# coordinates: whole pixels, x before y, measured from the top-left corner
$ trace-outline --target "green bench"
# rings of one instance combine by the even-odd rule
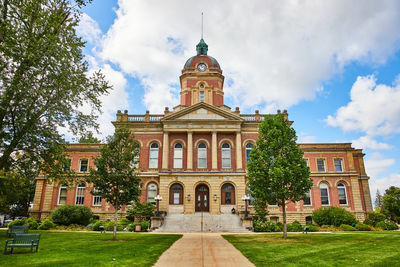
[[[40,239],[40,234],[14,234],[14,239],[10,240],[6,240],[4,254],[6,254],[9,247],[10,249],[11,247],[11,254],[13,253],[13,249],[15,248],[19,248],[30,247],[32,252],[34,247],[36,247],[36,251],[37,253]]]
[[[15,234],[24,234],[28,233],[29,227],[30,226],[22,226],[14,225],[16,226],[11,226],[7,231],[7,236],[10,237]]]

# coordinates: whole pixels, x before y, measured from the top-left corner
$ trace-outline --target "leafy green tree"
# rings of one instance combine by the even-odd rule
[[[131,136],[129,129],[124,127],[116,128],[114,135],[107,137],[107,142],[101,148],[99,157],[95,159],[96,170],[92,169],[87,181],[93,183],[94,191],[92,194],[101,196],[108,202],[113,205],[115,210],[114,215],[114,230],[113,239],[116,240],[117,217],[117,213],[123,205],[127,205],[133,201],[138,201],[138,198],[141,193],[140,186],[140,180],[137,176],[136,169],[135,169],[137,158],[136,158],[139,152],[138,147],[138,143]]]
[[[101,140],[100,140],[94,136],[92,132],[90,132],[86,135],[84,135],[79,138],[78,143],[85,144],[97,144],[101,143]]]
[[[127,218],[133,220],[138,221],[149,220],[153,215],[154,217],[154,210],[155,208],[153,204],[149,202],[139,203],[141,202],[134,202],[132,206],[132,208],[128,209],[127,214],[128,214]]]
[[[248,185],[250,193],[257,201],[265,201],[269,203],[275,203],[282,208],[284,229],[283,237],[287,238],[286,211],[286,203],[300,201],[310,189],[312,185],[309,169],[306,164],[303,158],[303,153],[296,143],[297,137],[294,129],[289,124],[283,115],[267,115],[259,127],[259,136],[255,146],[250,155],[251,161],[247,163],[249,180]]]
[[[389,216],[392,220],[397,222],[400,223],[400,189],[399,187],[391,186],[390,188],[385,191],[385,195],[383,196],[382,211],[384,213]]]
[[[59,129],[66,126],[73,134],[83,133],[90,127],[97,128],[96,117],[100,110],[101,104],[99,97],[107,92],[110,87],[100,72],[88,73],[88,65],[82,53],[84,42],[76,33],[81,9],[89,0],[40,0],[30,1],[4,0],[0,6],[0,170],[15,172],[14,165],[18,164],[17,151],[29,158],[37,173],[47,167],[54,167],[58,170],[56,158],[48,153],[65,151],[64,143]],[[92,108],[88,115],[84,113],[79,108],[85,104]]]

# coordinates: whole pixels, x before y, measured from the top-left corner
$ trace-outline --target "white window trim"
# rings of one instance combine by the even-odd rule
[[[205,102],[205,92],[204,91],[200,91],[199,94],[199,102]]]
[[[334,158],[334,164],[335,172],[343,172],[344,171],[343,164],[343,159],[341,158]],[[336,168],[335,160],[340,160],[341,167],[341,171],[337,171]]]
[[[174,145],[173,158],[173,168],[176,169],[182,169],[183,167],[183,145],[181,144],[182,147],[180,148],[176,148],[175,146],[181,143],[178,143]],[[177,157],[176,153],[179,152],[180,149],[180,157]],[[178,164],[179,163],[181,164]],[[181,166],[178,166],[179,165]]]
[[[321,201],[321,206],[330,206],[330,198],[329,189],[329,185],[328,185],[324,183],[326,186],[326,188],[322,188],[327,190],[328,201],[328,204],[322,204],[322,198]],[[319,187],[320,191],[320,198],[321,196],[321,183]]]
[[[82,187],[79,185],[78,185],[76,189],[75,196],[75,205],[80,205],[78,206],[84,205],[85,194],[86,186]],[[78,197],[78,193],[79,189],[82,189],[83,187],[83,203],[81,204],[77,204]]]
[[[316,162],[317,164],[317,172],[318,172],[322,173],[327,171],[326,166],[326,160],[323,158],[317,158]],[[318,160],[323,160],[324,166],[324,171],[319,171],[318,166]]]
[[[340,187],[340,188],[344,188],[344,191],[346,200],[346,204],[340,204],[339,192],[339,186],[338,189],[338,195],[339,205],[342,206],[348,206],[348,199],[346,186],[343,182],[342,185],[343,183],[343,187]]]
[[[313,201],[312,200],[312,192],[310,188],[309,192],[310,196],[310,204],[304,204],[304,200],[303,202],[303,206],[310,207],[308,206],[312,206]],[[328,194],[329,196],[329,193]]]
[[[146,202],[152,203],[153,202],[149,202],[149,190],[150,192],[149,188],[151,185],[155,185],[156,186],[155,191],[156,192],[155,196],[157,196],[158,189],[158,185],[156,183],[152,182],[148,184],[147,187]],[[155,206],[157,202],[156,201],[152,204],[155,204]]]
[[[61,189],[65,188],[67,191],[67,195],[68,193],[68,187],[64,185],[61,185],[59,189],[59,191],[57,205],[64,205],[67,203],[63,204],[60,204],[60,198],[61,194],[60,196],[61,190]],[[66,199],[67,201],[67,197],[66,195]]]
[[[82,173],[87,173],[89,170],[89,159],[83,158],[79,160],[79,172]],[[81,171],[82,161],[85,160],[87,161],[87,170],[85,171]]]
[[[232,163],[232,157],[231,152],[232,154],[231,146],[228,142],[229,148],[226,148],[222,148],[222,147],[225,143],[224,142],[221,146],[221,167],[223,169],[231,169]],[[228,150],[229,149],[229,160],[229,166],[225,166],[223,165],[224,161],[224,154],[223,152],[224,150]],[[226,159],[228,159],[228,158],[225,158]]]
[[[150,145],[149,158],[149,169],[156,169],[158,168],[159,154],[159,148],[160,146],[156,143],[157,144],[157,148],[150,148],[153,143]],[[152,158],[151,155],[152,157],[152,150],[157,150],[157,157]],[[152,159],[156,160],[155,166],[151,166]]]
[[[197,150],[197,168],[200,169],[206,169],[207,167],[207,146],[204,148],[198,148],[200,147],[198,145]],[[199,154],[200,149],[203,150],[204,149],[205,153],[205,158],[200,157],[200,152]],[[200,159],[205,159],[205,166],[200,166]]]
[[[98,195],[93,195],[93,199],[92,206],[102,206],[102,197]],[[101,204],[95,204],[95,200],[96,196],[97,198],[101,198],[100,203]]]

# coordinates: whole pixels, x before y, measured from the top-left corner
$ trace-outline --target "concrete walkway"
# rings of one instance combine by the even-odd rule
[[[158,261],[153,267],[184,267],[189,267],[218,266],[223,267],[227,266],[232,267],[248,267],[255,266],[232,245],[224,239],[222,238],[220,233],[188,233],[183,235],[183,237],[173,244],[168,250],[163,253]]]

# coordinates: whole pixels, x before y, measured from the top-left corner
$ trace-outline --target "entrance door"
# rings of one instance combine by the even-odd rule
[[[203,184],[202,185],[198,185],[196,188],[195,194],[196,200],[196,204],[195,211],[198,212],[208,212],[209,210],[209,190],[207,186]]]

